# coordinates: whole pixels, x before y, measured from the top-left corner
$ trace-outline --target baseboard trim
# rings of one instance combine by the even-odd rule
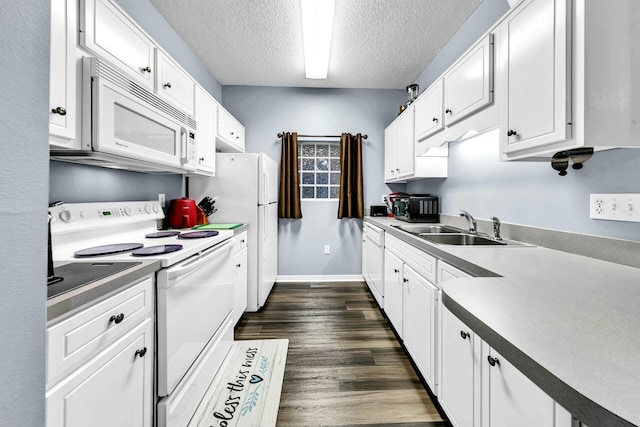
[[[363,275],[354,274],[356,275],[278,275],[276,281],[278,283],[295,283],[322,282],[360,282],[364,281]]]

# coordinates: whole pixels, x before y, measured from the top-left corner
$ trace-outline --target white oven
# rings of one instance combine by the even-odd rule
[[[157,278],[158,378],[158,396],[165,396],[170,394],[231,311],[233,307],[233,298],[234,266],[231,260],[233,244],[232,238],[180,263],[158,272]]]
[[[83,60],[82,138],[80,150],[52,150],[51,158],[103,166],[122,167],[148,172],[170,172],[185,173],[196,169],[196,151],[195,143],[197,123],[191,116],[169,104],[128,77],[109,63],[98,58],[86,57]]]

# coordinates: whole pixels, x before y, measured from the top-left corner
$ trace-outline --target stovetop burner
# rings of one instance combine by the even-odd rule
[[[217,231],[197,231],[193,232],[180,233],[177,238],[188,239],[193,239],[204,238],[216,236],[220,233]]]
[[[179,244],[168,244],[166,245],[161,245],[145,247],[138,249],[134,250],[132,253],[133,256],[148,256],[164,254],[174,252],[181,250],[183,246]]]
[[[160,231],[158,232],[150,233],[145,235],[146,238],[160,238],[171,237],[179,235],[181,233],[178,231]]]
[[[79,258],[97,256],[115,254],[126,252],[141,248],[144,246],[140,243],[123,243],[121,244],[114,244],[104,245],[83,249],[75,252],[73,257]]]

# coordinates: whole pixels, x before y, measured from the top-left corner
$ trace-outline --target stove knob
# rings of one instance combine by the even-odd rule
[[[127,216],[131,216],[133,214],[133,210],[129,207],[128,206],[124,208],[124,212]]]
[[[147,205],[146,204],[145,208],[144,208],[146,213],[149,214],[151,213],[151,208]]]
[[[64,221],[65,222],[70,222],[74,220],[75,219],[74,216],[71,211],[67,210],[65,210],[60,213],[60,219]]]
[[[158,205],[154,204],[153,207],[153,209],[154,213],[158,213],[159,212],[159,208]]]

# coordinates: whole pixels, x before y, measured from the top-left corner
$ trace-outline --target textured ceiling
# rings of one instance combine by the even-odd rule
[[[336,0],[334,24],[328,80],[305,79],[300,5],[298,0],[149,0],[203,61],[219,82],[223,85],[402,89],[414,80],[475,9],[482,0]]]

